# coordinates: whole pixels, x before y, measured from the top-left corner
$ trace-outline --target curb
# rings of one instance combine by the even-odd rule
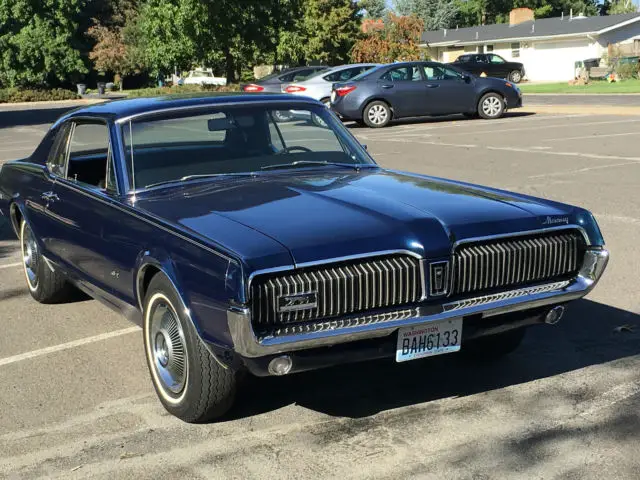
[[[579,114],[604,115],[617,115],[640,116],[640,106],[627,106],[587,105],[541,105],[529,104],[523,107],[518,111],[537,113]]]
[[[91,104],[100,103],[110,100],[109,98],[104,98],[100,99],[85,99],[69,100],[47,101],[26,102],[8,103],[0,103],[0,109],[7,107],[27,107],[34,106],[32,107],[43,106],[72,106],[77,105],[79,106]]]

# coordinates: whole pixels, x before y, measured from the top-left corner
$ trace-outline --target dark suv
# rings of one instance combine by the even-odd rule
[[[458,57],[453,64],[467,72],[476,75],[484,74],[490,77],[504,78],[514,83],[518,83],[525,77],[525,71],[522,63],[514,62],[509,62],[499,55],[491,53],[485,54],[465,54]]]

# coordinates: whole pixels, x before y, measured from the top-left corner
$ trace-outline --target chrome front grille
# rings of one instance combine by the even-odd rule
[[[493,240],[459,246],[454,253],[454,265],[453,294],[464,294],[487,290],[535,283],[552,279],[565,278],[576,275],[584,257],[584,239],[578,231],[563,231],[558,232]]]
[[[419,259],[404,255],[393,255],[319,266],[272,275],[255,277],[251,286],[251,303],[253,324],[258,330],[304,322],[315,321],[360,312],[415,303],[422,297],[423,283]],[[283,307],[282,300],[291,298],[303,299],[299,308]]]

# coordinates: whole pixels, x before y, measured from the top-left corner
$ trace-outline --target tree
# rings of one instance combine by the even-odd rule
[[[140,69],[142,61],[137,48],[136,23],[137,12],[135,0],[117,0],[112,5],[112,10],[101,19],[94,19],[95,24],[89,28],[87,34],[97,42],[89,54],[89,58],[93,61],[96,68],[103,72],[114,72],[120,79],[120,88],[124,89],[124,77],[131,74]]]
[[[604,10],[603,14],[613,15],[618,14],[633,13],[638,11],[638,7],[634,4],[632,0],[614,0],[610,1],[605,1],[601,8]]]
[[[365,10],[367,18],[376,19],[385,18],[387,10],[387,8],[385,0],[359,0],[358,7]]]
[[[35,2],[30,0],[0,0],[0,84],[8,86],[50,86],[76,79],[88,71],[81,56],[80,46],[76,34],[83,9],[87,0],[51,0]]]
[[[396,10],[401,16],[414,15],[422,19],[426,30],[436,30],[450,27],[454,25],[459,8],[457,0],[394,0]]]
[[[397,16],[391,13],[387,17],[384,30],[380,31],[374,31],[358,41],[354,46],[350,56],[353,62],[391,63],[395,61],[405,61],[418,60],[422,57],[419,45],[420,38],[424,28],[423,20],[414,16]]]

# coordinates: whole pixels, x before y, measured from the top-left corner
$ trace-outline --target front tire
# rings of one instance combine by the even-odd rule
[[[509,73],[508,80],[516,84],[521,82],[522,80],[522,74],[519,70],[515,70]]]
[[[382,128],[388,125],[392,117],[392,112],[388,104],[382,101],[373,101],[366,106],[363,113],[363,121],[369,128]]]
[[[503,97],[497,93],[491,92],[483,95],[478,104],[478,114],[485,119],[497,119],[503,116],[505,109],[505,103]]]
[[[151,281],[144,302],[143,330],[145,354],[153,385],[160,401],[168,412],[186,422],[193,423],[205,422],[222,416],[230,409],[234,402],[236,390],[236,374],[218,362],[203,342],[192,323],[170,281],[162,274],[156,274]]]
[[[23,267],[29,291],[32,297],[37,301],[44,304],[59,303],[68,300],[74,290],[61,272],[52,269],[46,262],[40,251],[40,247],[30,227],[23,219],[20,226],[20,239],[23,262]]]

